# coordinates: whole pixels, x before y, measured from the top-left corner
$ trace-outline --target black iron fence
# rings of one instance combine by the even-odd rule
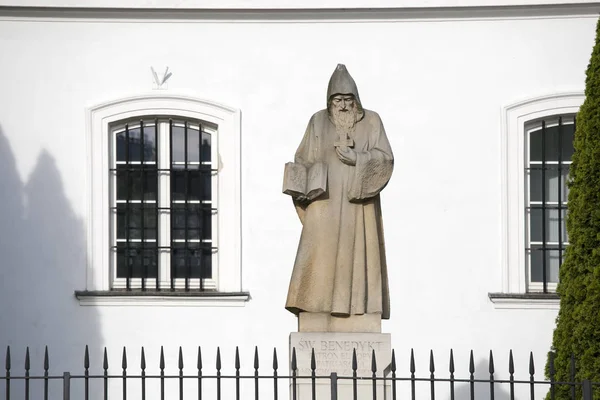
[[[557,398],[557,392],[567,393],[571,400],[592,400],[596,391],[600,390],[600,382],[575,381],[576,364],[571,356],[571,376],[568,382],[556,381],[553,360],[549,365],[550,380],[537,378],[533,355],[529,353],[528,379],[516,379],[512,349],[509,353],[506,378],[499,379],[492,350],[487,360],[483,379],[480,364],[477,372],[472,351],[469,356],[468,375],[456,377],[454,354],[450,351],[446,372],[440,372],[436,366],[432,350],[429,355],[429,368],[425,374],[417,374],[414,353],[411,349],[406,375],[398,371],[396,355],[393,349],[389,365],[379,367],[374,349],[370,361],[371,374],[359,374],[356,349],[352,353],[350,374],[342,376],[334,372],[322,374],[313,348],[310,359],[310,366],[298,366],[296,349],[292,349],[289,365],[285,366],[285,373],[281,375],[276,348],[269,360],[268,374],[259,373],[259,353],[256,347],[250,373],[241,373],[240,351],[236,348],[233,367],[224,372],[219,347],[211,367],[205,367],[200,346],[195,355],[195,365],[184,372],[184,355],[180,346],[176,366],[171,366],[176,373],[167,373],[164,351],[161,346],[157,373],[149,373],[144,347],[140,353],[138,367],[129,366],[127,350],[123,348],[120,365],[109,368],[109,360],[105,347],[98,374],[90,372],[90,356],[87,345],[83,357],[83,369],[78,373],[66,372],[55,374],[50,372],[50,359],[47,346],[44,353],[42,373],[33,374],[29,347],[25,352],[24,369],[15,368],[11,359],[11,348],[7,347],[5,359],[5,375],[0,377],[0,382],[5,385],[5,400],[18,399],[105,399],[180,399],[247,399],[336,400],[419,399],[478,400],[483,399],[500,400]],[[37,386],[37,394],[32,394],[32,386]],[[310,372],[301,376],[300,370]],[[191,368],[195,373],[189,374]]]

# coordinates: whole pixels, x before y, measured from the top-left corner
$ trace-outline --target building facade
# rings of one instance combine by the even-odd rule
[[[509,349],[514,353],[516,373],[527,377],[531,350],[541,378],[558,308],[555,290],[562,253],[568,242],[564,221],[575,114],[584,99],[585,69],[590,58],[600,2],[477,0],[458,2],[327,1],[281,4],[265,1],[100,1],[1,0],[0,5],[0,184],[0,297],[0,345],[11,347],[13,365],[23,365],[26,345],[30,348],[33,370],[41,371],[45,345],[49,346],[52,371],[75,371],[82,368],[84,346],[89,345],[92,368],[100,372],[104,346],[117,375],[124,346],[131,366],[138,366],[142,345],[149,365],[158,365],[162,345],[168,371],[176,371],[179,346],[183,349],[186,367],[195,368],[198,345],[209,371],[219,346],[224,368],[233,368],[235,347],[239,346],[243,369],[251,372],[255,346],[265,361],[277,347],[281,365],[288,364],[288,334],[297,329],[295,316],[283,309],[301,227],[290,198],[282,193],[283,164],[293,159],[311,114],[326,107],[327,82],[337,63],[344,63],[356,81],[363,106],[380,114],[395,156],[394,175],[381,195],[391,298],[391,316],[382,329],[391,333],[399,370],[408,374],[410,349],[414,349],[417,370],[427,374],[431,348],[446,372],[447,355],[453,349],[457,373],[467,377],[470,349],[474,352],[476,370],[487,376],[488,354],[493,349],[499,377],[506,377]]]

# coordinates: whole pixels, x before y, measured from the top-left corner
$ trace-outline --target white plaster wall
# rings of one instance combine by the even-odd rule
[[[15,365],[22,365],[22,347],[32,345],[38,372],[44,344],[49,344],[55,373],[80,368],[84,344],[91,344],[93,371],[99,372],[101,348],[108,346],[112,372],[118,375],[122,346],[128,346],[131,367],[139,366],[139,346],[145,345],[149,366],[156,367],[160,344],[165,346],[168,367],[175,368],[178,345],[184,346],[189,374],[195,374],[195,348],[202,346],[207,374],[213,372],[216,347],[221,345],[224,368],[232,374],[235,345],[240,345],[243,366],[250,369],[254,346],[260,346],[261,368],[269,368],[272,348],[277,346],[281,365],[285,367],[288,335],[295,327],[295,317],[283,309],[301,226],[287,196],[281,194],[282,165],[291,160],[311,114],[324,107],[327,82],[337,62],[345,63],[358,84],[363,105],[380,113],[397,159],[394,176],[382,195],[393,317],[384,323],[384,331],[391,332],[400,371],[407,376],[409,348],[415,348],[418,372],[427,377],[429,349],[436,351],[439,371],[446,371],[449,348],[455,349],[457,375],[468,376],[468,350],[474,349],[477,369],[487,371],[487,352],[493,348],[500,377],[506,377],[508,350],[514,348],[517,374],[526,379],[529,351],[535,352],[540,379],[551,336],[556,310],[496,310],[486,294],[501,291],[501,210],[500,131],[502,107],[519,100],[565,91],[583,90],[585,70],[593,44],[596,16],[582,17],[366,22],[354,21],[324,22],[160,21],[0,19],[0,182],[4,182],[0,212],[2,309],[0,316],[0,346],[11,344]],[[85,108],[104,101],[147,92],[152,88],[150,65],[159,71],[168,65],[173,73],[167,92],[191,94],[242,110],[243,286],[253,298],[242,308],[79,307],[72,291],[85,288],[86,175]]]

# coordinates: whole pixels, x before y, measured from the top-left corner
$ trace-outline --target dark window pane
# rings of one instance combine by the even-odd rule
[[[542,161],[542,135],[541,130],[537,130],[530,133],[530,161]]]
[[[206,240],[211,238],[211,211],[206,207],[209,205],[188,204],[186,209],[185,204],[174,204],[171,212],[173,216],[172,225],[172,231],[171,235],[174,240]],[[186,221],[187,223],[187,239],[186,236]]]
[[[530,228],[531,234],[530,241],[535,242],[542,242],[542,237],[543,229],[545,229],[545,242],[554,242],[558,243],[559,239],[559,210],[555,208],[553,209],[546,209],[544,213],[544,222],[545,226],[543,226],[542,217],[542,209],[537,207],[530,210]],[[561,229],[564,233],[564,222],[563,220]]]
[[[547,273],[546,277],[548,282],[558,283],[559,277],[560,255],[559,250],[546,250],[546,269]]]
[[[187,243],[187,247],[185,243],[175,243],[172,249],[172,261],[174,277],[177,278],[201,278],[210,278],[212,275],[212,264],[211,248],[202,248],[207,246],[197,243]]]
[[[116,160],[120,162],[124,162],[127,161],[126,153],[127,147],[126,138],[126,134],[125,132],[121,132],[116,134],[116,149],[117,151]]]
[[[201,168],[197,165],[191,165],[187,171],[177,168],[172,171],[172,186],[173,190],[172,197],[173,200],[184,200],[195,201],[210,200],[212,195],[212,189],[211,173],[209,165]]]
[[[127,239],[127,233],[129,232],[129,240],[142,239],[142,215],[143,217],[143,222],[144,240],[155,240],[157,236],[156,209],[154,204],[147,204],[143,207],[139,204],[129,204],[128,208],[126,204],[120,203],[117,206],[117,239]]]
[[[567,148],[562,150],[560,153],[563,158],[563,161],[567,161],[571,159],[572,151],[572,136],[570,136],[571,143],[570,147],[567,142],[569,139],[568,126],[564,125],[563,128],[564,136],[559,144],[558,126],[547,127],[543,132],[542,129],[537,129],[529,134],[530,135],[529,144],[529,156],[531,161],[542,161],[542,157],[547,161],[558,161],[560,147],[567,144]],[[545,154],[542,153],[542,140],[544,141],[544,146]],[[543,138],[542,138],[542,134],[544,131]]]
[[[137,162],[141,161],[142,151],[140,129],[138,128],[129,128],[129,147],[128,145],[129,152],[129,157],[128,161],[137,161]]]
[[[553,202],[558,202],[559,192],[564,200],[564,180],[562,175],[559,175],[558,165],[553,165],[545,171],[545,195],[546,201]]]
[[[562,147],[561,151],[562,161],[571,161],[573,156],[574,148],[574,124],[563,125],[562,138]]]
[[[198,222],[198,216],[193,211],[192,207],[185,207],[185,205],[178,204],[174,204],[171,211],[172,217],[171,237],[175,240],[187,240],[196,239],[196,237],[192,237],[193,233],[191,230]]]
[[[129,178],[131,174],[127,172],[127,167],[117,166],[116,177],[117,190],[116,196],[117,194],[117,200],[124,200],[128,199],[129,193]]]
[[[192,200],[189,198],[187,198],[187,195],[189,184],[187,180],[188,176],[185,170],[182,170],[183,166],[174,166],[171,175],[171,184],[172,190],[171,197],[173,201],[180,200]]]
[[[542,212],[541,208],[532,208],[530,211],[530,241],[535,242],[542,242]]]
[[[179,126],[175,126],[175,123],[173,123],[171,133],[171,151],[172,157],[171,162],[185,162],[185,154],[184,149],[185,144],[184,139],[184,128]]]
[[[551,283],[557,283],[559,279],[559,268],[561,260],[560,256],[561,252],[556,249],[552,249],[543,251],[541,248],[535,248],[531,250],[530,271],[532,282],[543,283],[544,279],[543,271],[544,267],[543,260],[545,256],[546,263],[546,282]],[[564,259],[564,250],[563,253],[563,261]]]
[[[152,247],[148,248],[143,248],[141,243],[129,243],[129,247],[124,243],[117,243],[117,278],[140,278],[144,277],[151,278],[156,278],[158,274],[157,257],[156,249]],[[148,243],[144,245],[148,247]]]
[[[142,141],[141,130],[138,126],[130,128],[128,132],[123,131],[116,134],[117,161],[122,162],[141,162],[143,157],[143,162],[156,161],[156,130],[154,126],[144,126],[143,144]],[[127,143],[127,136],[129,140]]]
[[[567,243],[569,241],[568,238],[566,223],[567,220],[566,219],[568,214],[568,210],[564,209],[562,211],[561,209],[562,223],[562,236],[561,238],[563,243]]]
[[[191,173],[190,179],[191,188],[190,186],[191,195],[194,200],[206,201],[211,200],[212,194],[212,180],[210,168],[203,167],[199,170]]]
[[[158,177],[156,169],[152,165],[149,169],[146,165],[143,170],[131,172],[132,178],[130,182],[132,194],[131,200],[156,200]]]
[[[558,209],[548,209],[545,211],[546,219],[546,242],[553,242],[558,243],[559,237],[559,218],[560,214]]]
[[[201,157],[201,161],[204,162],[210,162],[211,160],[211,137],[210,133],[202,132],[202,136]]]
[[[533,248],[530,253],[531,256],[530,261],[530,266],[531,282],[543,282],[543,251],[539,248]]]
[[[540,165],[532,165],[529,172],[530,176],[530,192],[529,194],[531,202],[539,202],[543,201],[542,192],[542,171]]]
[[[146,165],[142,167],[141,165],[117,165],[117,200],[149,200],[156,200],[158,177],[157,171],[155,165]]]
[[[143,157],[144,162],[156,161],[156,129],[154,125],[145,126],[144,127],[143,143],[142,144],[141,128],[137,127],[130,128],[128,134],[125,132],[120,132],[116,134],[117,154],[117,161],[124,162],[141,162]],[[127,142],[127,135],[129,138],[129,142]],[[127,154],[129,154],[129,158],[127,158]]]
[[[560,193],[560,201],[564,203],[568,200],[568,189],[567,182],[569,171],[569,165],[562,165],[560,169],[560,180],[558,165],[547,165],[544,174],[545,188],[542,184],[542,165],[532,165],[529,172],[530,176],[530,201],[535,202],[541,202],[544,200],[542,197],[542,190],[545,190],[545,202],[558,202]]]
[[[210,161],[211,152],[210,151],[210,134],[203,132],[201,141],[199,129],[188,127],[187,130],[187,163],[194,163],[202,161]],[[182,126],[176,126],[173,123],[171,140],[172,148],[172,162],[183,163],[186,161],[185,155],[185,135],[186,129]]]
[[[213,213],[211,209],[205,208],[202,211],[202,237],[200,237],[204,240],[208,240],[212,239],[212,217]]]
[[[200,132],[195,129],[188,128],[188,143],[187,141],[188,149],[188,162],[200,162]]]
[[[562,165],[561,171],[562,177],[562,192],[561,196],[562,196],[561,200],[562,202],[566,202],[568,201],[569,189],[568,184],[570,168],[570,165]]]
[[[559,143],[558,126],[551,127],[546,127],[545,132],[545,152],[544,156],[546,161],[558,161],[559,157]]]

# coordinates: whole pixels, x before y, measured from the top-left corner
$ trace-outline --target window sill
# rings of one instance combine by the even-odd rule
[[[526,293],[522,294],[512,293],[488,293],[488,297],[496,309],[534,309],[557,310],[559,309],[560,301],[558,294],[554,293]]]
[[[139,290],[129,291],[114,290],[116,291],[75,291],[75,297],[78,299],[81,306],[180,306],[203,307],[243,307],[250,298],[250,294],[246,292],[226,292],[206,291],[202,292],[168,291],[143,291]]]

